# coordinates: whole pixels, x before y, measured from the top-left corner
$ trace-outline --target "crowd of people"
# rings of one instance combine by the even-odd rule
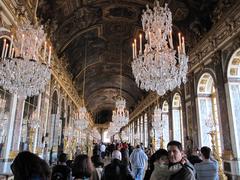
[[[61,153],[58,158],[58,163],[50,167],[46,162],[36,155],[28,151],[20,152],[12,163],[11,168],[14,175],[14,179],[19,180],[46,180],[50,179],[55,180],[70,180],[74,179],[93,180],[155,180],[192,180],[196,179],[203,180],[218,180],[218,162],[211,157],[211,149],[205,146],[201,148],[201,158],[196,154],[192,154],[187,157],[184,152],[181,143],[177,141],[170,141],[167,146],[167,150],[163,149],[158,149],[156,152],[152,146],[147,149],[144,148],[142,144],[138,144],[135,148],[129,144],[125,143],[114,143],[106,145],[103,143],[95,144],[93,150],[93,155],[91,158],[85,154],[77,154],[73,161],[67,160],[67,154]]]

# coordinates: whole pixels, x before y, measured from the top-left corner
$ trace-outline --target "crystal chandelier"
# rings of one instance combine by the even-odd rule
[[[129,119],[129,112],[130,111],[126,110],[126,101],[123,97],[119,96],[121,97],[117,97],[116,103],[115,101],[116,109],[111,113],[113,113],[112,116],[112,120],[115,124],[116,125],[120,127],[121,129],[121,126],[125,126],[128,123]]]
[[[88,121],[88,114],[86,109],[83,105],[83,107],[80,107],[79,112],[78,111],[77,116],[75,120],[75,127],[78,129],[83,130],[87,129],[89,124]]]
[[[101,138],[101,136],[99,132],[95,126],[92,130],[92,137],[96,139],[96,140],[100,140]]]
[[[118,126],[120,131],[120,129],[121,127],[126,125],[128,123],[129,119],[129,112],[126,108],[126,100],[122,97],[121,93],[122,85],[122,50],[121,48],[120,59],[120,97],[119,95],[116,99],[115,106],[115,110],[112,111],[112,120],[114,124],[114,126]]]
[[[172,90],[176,87],[181,85],[181,82],[186,83],[186,76],[188,68],[187,64],[188,62],[188,57],[185,52],[185,46],[184,37],[181,37],[180,32],[178,35],[179,45],[177,49],[177,56],[173,46],[172,31],[172,15],[170,9],[165,4],[165,7],[160,7],[158,0],[153,10],[148,7],[148,4],[146,11],[143,12],[142,18],[142,22],[143,30],[145,33],[145,38],[147,41],[143,52],[142,48],[142,36],[140,33],[139,42],[139,51],[138,53],[137,41],[135,38],[133,45],[132,43],[133,55],[132,70],[137,84],[141,89],[156,91],[160,96],[164,94],[169,90]]]
[[[28,118],[28,122],[30,126],[30,128],[37,129],[40,125],[40,121],[37,114],[37,113],[36,109],[35,111],[33,111],[29,119]]]
[[[3,40],[3,47],[0,66],[0,84],[4,89],[9,91],[10,93],[14,93],[21,96],[32,96],[37,95],[42,92],[45,88],[46,83],[50,80],[51,71],[50,71],[51,47],[49,47],[48,64],[45,63],[46,54],[47,48],[47,42],[43,43],[46,38],[42,26],[36,28],[28,22],[26,24],[22,24],[17,27],[15,35],[16,39],[12,34],[10,44],[7,43],[6,39]],[[44,63],[39,62],[39,58],[41,55]],[[40,51],[43,49],[43,52]]]
[[[153,128],[158,131],[159,130],[160,130],[162,123],[161,124],[162,120],[161,116],[162,112],[161,107],[160,109],[157,105],[154,110],[154,118],[152,124]]]
[[[69,127],[65,128],[65,136],[69,138],[72,138],[73,136],[73,131],[74,133],[72,126],[67,126]]]
[[[128,142],[129,140],[129,133],[125,130],[124,129],[121,133],[121,137],[122,141]]]
[[[112,136],[120,131],[121,127],[121,125],[119,125],[114,122],[110,122],[110,124],[108,130],[108,135],[111,136]]]
[[[205,124],[209,129],[214,130],[216,129],[216,123],[214,119],[213,120],[213,116],[210,112],[207,116],[207,118],[205,120]]]

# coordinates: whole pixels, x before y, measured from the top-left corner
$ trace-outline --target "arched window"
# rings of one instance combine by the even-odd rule
[[[0,158],[2,158],[4,154],[3,147],[6,147],[7,145],[7,136],[9,129],[10,120],[11,102],[11,94],[7,91],[1,88],[0,89]]]
[[[199,80],[198,85],[197,91],[198,97],[198,106],[199,122],[200,142],[200,146],[207,146],[211,147],[212,146],[211,142],[211,138],[209,134],[210,131],[214,129],[212,127],[216,128],[217,134],[219,149],[220,153],[221,151],[219,133],[219,123],[218,112],[216,95],[216,91],[213,78],[209,73],[204,73]],[[212,123],[210,122],[214,122],[214,124]]]
[[[183,131],[182,114],[182,109],[181,98],[179,93],[176,93],[173,97],[172,111],[173,115],[173,139],[178,141],[182,143],[183,146],[184,144],[183,145],[184,142],[183,135]]]
[[[37,116],[37,112],[38,96],[33,96],[31,97],[27,97],[24,103],[23,107],[24,107],[22,123],[22,127],[20,143],[20,151],[26,150],[33,151],[34,140],[33,135],[33,129],[37,128],[33,126],[37,125],[36,124]]]
[[[56,146],[55,147],[59,144],[60,144],[61,132],[62,125],[60,119],[59,120],[58,109],[58,104],[59,104],[58,100],[58,96],[57,91],[54,91],[52,98],[52,102],[51,115],[51,122],[50,129],[51,141],[50,143],[52,147]]]
[[[169,141],[169,106],[167,101],[164,101],[162,107],[162,113],[163,129],[163,136],[164,144],[164,148],[166,148],[166,146]]]
[[[232,141],[233,147],[234,156],[240,158],[240,110],[240,49],[238,49],[233,55],[230,60],[228,67],[227,73],[228,81],[228,89],[229,95],[226,97],[230,97],[230,106],[229,104],[230,110],[229,114],[230,116],[230,122],[231,134],[233,142]]]

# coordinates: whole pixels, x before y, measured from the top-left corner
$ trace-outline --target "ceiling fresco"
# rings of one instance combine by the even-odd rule
[[[59,57],[66,61],[67,68],[78,91],[80,96],[82,96],[83,86],[83,78],[84,70],[86,73],[86,80],[84,97],[88,109],[95,115],[96,123],[103,123],[111,120],[111,113],[114,108],[114,100],[120,93],[120,79],[122,79],[122,95],[127,101],[127,108],[131,111],[147,93],[139,89],[136,84],[131,69],[131,57],[132,53],[131,48],[131,43],[136,36],[141,32],[141,14],[147,3],[153,6],[153,1],[145,0],[44,0],[40,0],[38,11],[39,18],[43,24],[47,26],[56,50]],[[187,52],[211,29],[217,18],[220,0],[160,0],[160,4],[168,3],[173,15],[174,35],[175,39],[179,31],[184,34],[186,40]],[[122,75],[120,72],[121,62],[122,60]],[[86,58],[86,66],[83,65]]]

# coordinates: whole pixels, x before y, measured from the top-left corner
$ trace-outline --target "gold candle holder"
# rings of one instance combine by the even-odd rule
[[[163,149],[164,149],[164,140],[162,135],[160,138],[160,148]]]
[[[29,135],[29,151],[32,152],[33,152],[33,140],[34,132],[35,132],[33,128],[30,128]]]
[[[213,130],[209,132],[210,136],[211,136],[211,140],[213,152],[213,154],[215,158],[218,162],[219,166],[219,176],[220,180],[227,180],[227,176],[224,173],[222,160],[219,153],[219,147],[217,138],[217,134],[216,130]]]

